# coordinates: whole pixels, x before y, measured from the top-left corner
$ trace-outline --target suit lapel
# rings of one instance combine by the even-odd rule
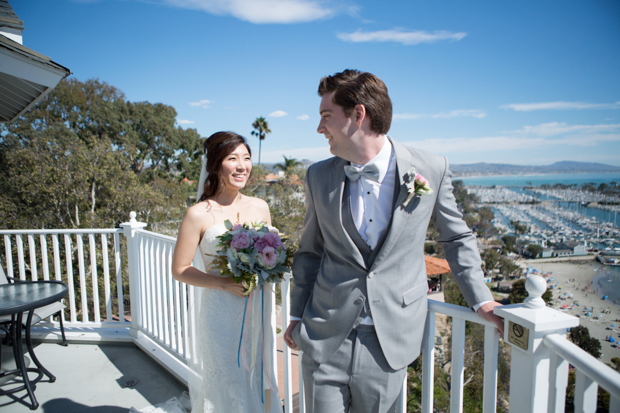
[[[407,221],[411,214],[411,211],[406,212],[402,205],[409,193],[408,192],[404,178],[408,171],[414,166],[414,162],[410,153],[404,146],[390,138],[395,154],[398,179],[395,191],[399,191],[395,203],[392,208],[392,221],[385,240],[371,267],[371,271],[379,265],[382,260],[387,257],[399,238],[402,231],[405,227]],[[409,206],[415,207],[413,199]],[[409,210],[412,208],[406,208]]]
[[[334,167],[330,173],[328,184],[329,198],[329,211],[334,223],[333,227],[341,240],[341,244],[349,255],[350,254],[359,265],[365,268],[365,263],[362,255],[353,241],[346,231],[343,225],[342,214],[342,206],[345,183],[346,176],[344,172],[344,165],[349,163],[339,157],[335,162]]]

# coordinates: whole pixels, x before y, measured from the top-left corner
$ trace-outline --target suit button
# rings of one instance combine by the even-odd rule
[[[368,275],[368,278],[372,278],[374,276],[374,272],[370,272]]]
[[[354,303],[356,305],[361,305],[363,303],[363,299],[361,298],[359,298],[355,300]]]

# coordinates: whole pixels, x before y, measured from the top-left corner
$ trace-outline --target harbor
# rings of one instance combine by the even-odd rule
[[[521,240],[544,247],[564,242],[578,242],[584,245],[587,251],[592,253],[605,252],[609,253],[620,252],[620,229],[617,216],[620,209],[620,196],[603,195],[576,189],[550,189],[495,186],[491,187],[467,187],[468,192],[476,195],[479,201],[479,206],[488,206],[493,210],[495,217],[493,224],[501,232],[511,232],[510,221],[517,221],[528,226],[528,232],[520,236]]]

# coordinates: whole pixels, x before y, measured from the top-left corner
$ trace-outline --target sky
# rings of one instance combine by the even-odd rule
[[[394,1],[352,0],[8,0],[19,18],[24,21],[23,44],[64,66],[81,82],[94,77],[121,90],[129,101],[167,104],[176,108],[178,126],[196,129],[203,138],[221,130],[233,130],[249,139],[254,162],[258,162],[258,139],[251,135],[253,121],[260,116],[266,117],[272,132],[262,143],[261,162],[282,162],[284,156],[317,161],[331,157],[327,140],[316,132],[320,99],[317,90],[320,79],[348,68],[374,73],[386,83],[393,103],[394,118],[388,135],[399,142],[447,157],[452,164],[499,163],[526,165],[547,165],[560,161],[596,162],[620,166],[620,3],[616,0],[521,0],[517,1],[475,0]]]

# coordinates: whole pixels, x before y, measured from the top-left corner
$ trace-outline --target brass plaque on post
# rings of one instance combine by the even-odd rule
[[[528,350],[528,342],[529,330],[522,326],[511,321],[509,321],[508,341],[512,344],[524,350]]]

